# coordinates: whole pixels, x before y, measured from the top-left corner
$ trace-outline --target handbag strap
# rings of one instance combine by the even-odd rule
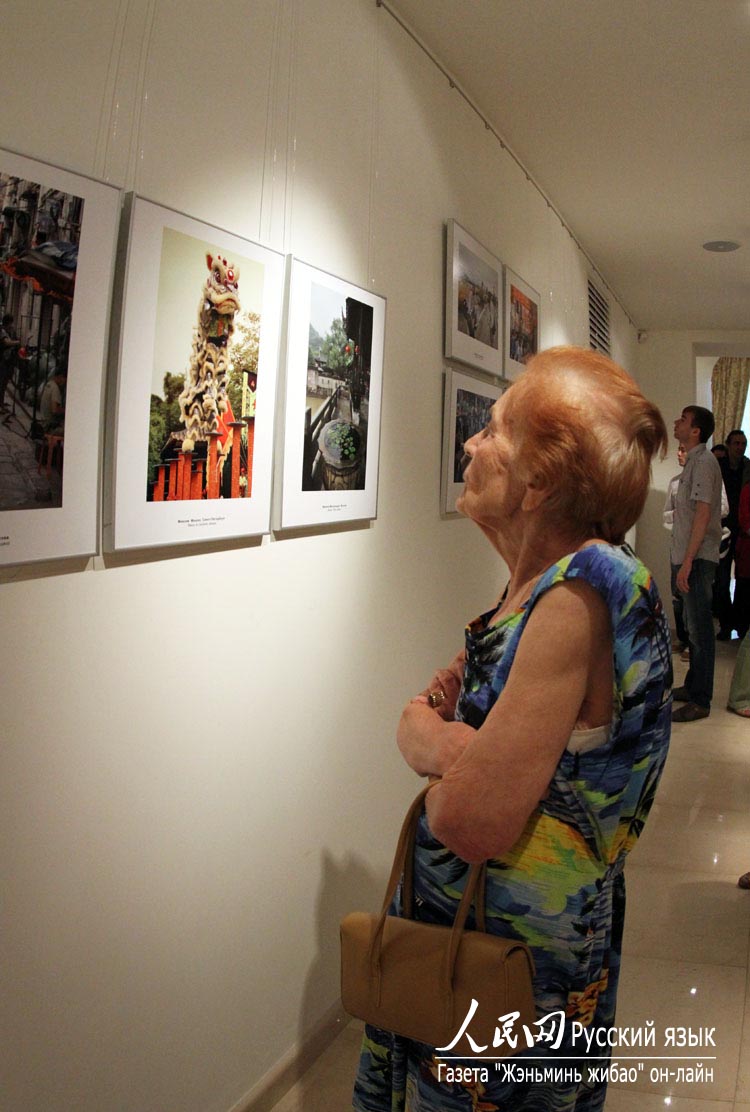
[[[382,908],[382,913],[384,918],[394,898],[399,882],[408,869],[410,883],[408,899],[409,913],[407,917],[411,917],[413,886],[413,852],[416,835],[416,827],[421,814],[424,800],[433,784],[427,784],[419,793],[410,806],[406,815],[400,832],[392,868],[386,891]]]
[[[414,855],[416,835],[416,829],[421,812],[421,806],[417,806],[416,815],[406,814],[409,822],[409,830],[402,871],[403,875],[402,900],[402,918],[414,918]],[[486,861],[479,866],[478,878],[472,883],[470,874],[467,880],[467,885],[473,883],[472,889],[475,908],[476,929],[486,933],[485,903],[486,895]],[[420,791],[414,804],[421,804],[426,798],[427,793],[439,781],[433,781]],[[395,886],[385,906],[389,906],[395,890]]]
[[[460,902],[455,916],[451,933],[450,944],[447,950],[444,972],[444,987],[448,992],[452,987],[454,970],[460,944],[469,910],[479,886],[481,877],[482,890],[484,894],[484,878],[486,874],[486,862],[471,866]],[[484,905],[482,901],[482,920],[484,920]]]
[[[427,793],[438,781],[433,781],[423,788],[409,807],[402,826],[379,920],[371,942],[371,964],[374,971],[379,971],[381,947],[386,918],[400,880],[403,874],[403,910],[405,918],[413,918],[413,899],[414,851],[417,827]],[[450,942],[446,955],[446,967],[444,971],[447,986],[451,985],[460,941],[471,904],[476,900],[476,922],[478,931],[486,931],[485,908],[486,862],[471,865],[455,917]]]

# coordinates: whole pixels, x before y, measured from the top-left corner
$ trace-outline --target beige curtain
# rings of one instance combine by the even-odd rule
[[[723,443],[727,434],[735,428],[740,428],[746,402],[750,380],[750,358],[721,357],[713,368],[711,381],[712,403],[716,427],[713,439],[714,444]]]

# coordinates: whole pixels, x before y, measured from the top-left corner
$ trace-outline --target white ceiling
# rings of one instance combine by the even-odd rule
[[[750,0],[386,0],[450,71],[550,198],[640,329],[750,329]],[[708,254],[701,244],[716,239],[740,241],[742,249],[730,254]]]

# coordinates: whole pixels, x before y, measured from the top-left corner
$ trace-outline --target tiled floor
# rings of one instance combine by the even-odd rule
[[[750,869],[750,723],[724,710],[738,643],[718,644],[714,710],[708,720],[674,725],[669,759],[648,825],[627,866],[628,905],[617,1027],[638,1027],[653,1019],[657,1033],[668,1026],[715,1027],[716,1049],[707,1048],[703,1063],[714,1068],[713,1083],[650,1083],[648,1061],[634,1084],[609,1088],[605,1112],[750,1112],[750,996],[747,982],[750,933],[750,892],[736,888],[737,875]],[[348,1112],[362,1026],[352,1022],[272,1112]],[[681,683],[685,669],[675,655],[676,683]],[[652,1054],[696,1053],[672,1048],[650,1050]]]

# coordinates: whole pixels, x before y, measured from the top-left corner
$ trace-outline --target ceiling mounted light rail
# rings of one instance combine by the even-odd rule
[[[575,245],[591,266],[596,275],[619,303],[632,327],[636,327],[630,315],[617,294],[606,280],[573,231],[539,184],[530,173],[521,160],[509,146],[468,93],[449,71],[415,30],[391,5],[387,0],[375,0],[376,7],[386,12],[401,28],[442,74],[447,79],[450,88],[456,91],[484,124],[486,130],[490,131],[499,144],[525,175],[526,179],[545,201]]]

